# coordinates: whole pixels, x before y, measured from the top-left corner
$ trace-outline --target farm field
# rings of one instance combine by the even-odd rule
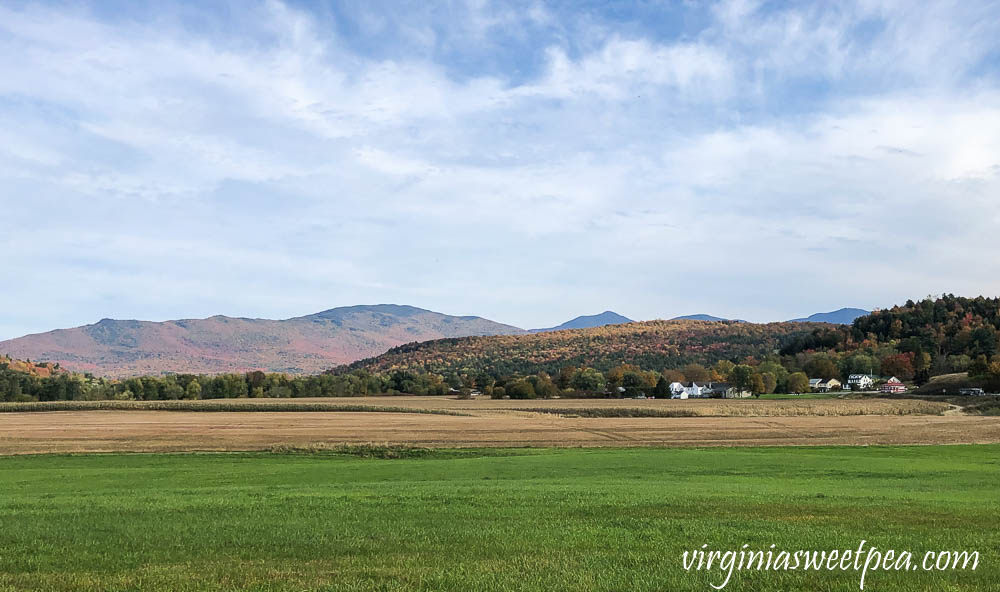
[[[682,552],[706,545],[717,550],[776,547],[788,550],[856,549],[862,540],[881,549],[908,550],[920,558],[926,550],[967,550],[981,553],[977,571],[868,571],[865,589],[886,592],[934,590],[989,591],[1000,581],[1000,464],[1000,445],[859,448],[565,449],[520,449],[415,451],[410,458],[383,460],[331,454],[225,454],[30,456],[0,458],[0,590],[91,591],[124,590],[283,590],[586,591],[595,590],[708,591],[725,580],[721,572],[688,572],[682,568]],[[852,571],[737,572],[725,589],[737,591],[857,591],[861,574]]]
[[[605,409],[630,408],[680,410],[703,416],[756,415],[840,415],[869,414],[932,413],[947,409],[947,405],[943,403],[906,399],[839,399],[826,395],[810,395],[781,399],[694,399],[680,400],[664,399],[570,398],[548,399],[506,399],[496,400],[481,396],[467,401],[451,396],[430,396],[396,395],[336,398],[239,399],[240,404],[313,404],[323,402],[339,402],[392,407],[470,411],[558,408],[600,408]],[[195,401],[200,404],[212,403],[212,400]]]
[[[580,417],[581,409],[563,409],[560,414],[498,409],[481,409],[461,415],[382,412],[332,412],[298,411],[290,404],[286,411],[65,411],[0,413],[0,454],[106,452],[237,451],[352,443],[389,443],[432,447],[639,446],[862,445],[1000,443],[1000,416],[894,414],[886,415],[802,415],[775,416],[655,417]]]

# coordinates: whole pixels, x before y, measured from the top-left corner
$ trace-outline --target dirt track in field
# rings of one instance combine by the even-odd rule
[[[956,415],[879,415],[755,417],[613,418],[582,418],[481,408],[482,413],[471,416],[360,412],[201,412],[179,411],[73,411],[0,414],[0,454],[133,451],[137,452],[174,451],[262,450],[277,446],[305,446],[323,443],[385,443],[443,447],[551,446],[655,446],[854,445],[1000,443],[1000,418]]]

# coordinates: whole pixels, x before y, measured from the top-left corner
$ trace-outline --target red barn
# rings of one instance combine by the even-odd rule
[[[885,383],[880,388],[880,392],[885,393],[902,393],[906,392],[906,387],[900,380],[893,376]]]

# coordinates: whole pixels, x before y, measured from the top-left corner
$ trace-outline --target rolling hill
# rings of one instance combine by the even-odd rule
[[[739,322],[680,321],[651,321],[563,331],[436,340],[399,346],[381,355],[337,368],[334,373],[363,369],[374,373],[394,370],[425,371],[446,375],[451,373],[466,374],[488,373],[496,376],[535,373],[539,371],[554,373],[564,366],[586,366],[605,371],[623,363],[634,364],[647,369],[677,368],[689,363],[709,364],[721,359],[740,360],[750,357],[762,358],[799,339],[804,338],[823,325],[808,323],[781,323],[759,324]]]
[[[524,333],[522,329],[477,317],[447,315],[410,306],[382,304],[336,308],[307,316],[281,320],[235,318],[227,316],[159,322],[105,319],[95,324],[27,336],[0,342],[0,353],[17,358],[57,362],[68,369],[115,377],[172,372],[215,373],[258,369],[277,372],[316,373],[337,365],[376,355],[401,344],[450,337]]]
[[[605,311],[596,315],[586,315],[577,317],[560,325],[551,328],[533,329],[530,332],[534,333],[586,328],[591,328],[609,325],[622,324],[634,322],[632,320],[612,311]]]

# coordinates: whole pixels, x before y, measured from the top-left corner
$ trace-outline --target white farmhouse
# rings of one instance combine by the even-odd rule
[[[690,382],[684,385],[684,390],[688,397],[699,398],[706,396],[709,389],[708,385],[700,385],[694,382]]]
[[[847,383],[849,388],[854,391],[859,391],[870,390],[874,388],[875,381],[873,376],[866,374],[851,374],[848,379]]]

